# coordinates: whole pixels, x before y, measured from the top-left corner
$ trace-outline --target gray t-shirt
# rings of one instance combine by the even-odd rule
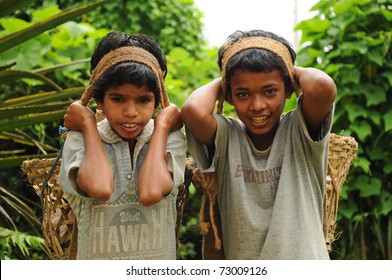
[[[215,153],[211,163],[206,154],[205,147],[187,132],[189,150],[202,172],[215,172],[215,185],[222,224],[222,235],[225,257],[229,259],[329,259],[323,232],[323,195],[327,166],[327,155],[330,126],[333,113],[325,120],[319,141],[313,141],[308,133],[301,109],[301,98],[298,108],[283,115],[272,144],[269,149],[262,151],[256,149],[247,134],[245,125],[239,120],[214,114],[217,121],[217,131],[215,141]]]
[[[141,204],[137,191],[138,172],[145,157],[154,126],[152,119],[138,137],[133,160],[135,168],[132,167],[128,143],[119,138],[110,128],[109,122],[105,119],[97,124],[104,148],[113,166],[115,176],[113,193],[108,201],[100,201],[86,196],[78,187],[76,183],[76,172],[84,156],[83,135],[79,132],[69,132],[65,142],[63,158],[59,177],[60,183],[77,219],[78,231],[78,242],[77,259],[176,259],[175,225],[176,221],[176,196],[178,191],[177,187],[183,183],[187,148],[185,136],[181,130],[169,134],[166,150],[166,157],[169,169],[173,174],[174,187],[171,193],[159,202],[146,208]]]

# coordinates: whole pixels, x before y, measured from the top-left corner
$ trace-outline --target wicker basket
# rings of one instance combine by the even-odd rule
[[[335,233],[336,227],[336,221],[340,196],[345,181],[353,160],[356,156],[358,148],[358,144],[353,137],[345,136],[341,136],[331,133],[329,141],[328,164],[328,170],[325,187],[324,206],[324,222],[323,227],[328,251],[331,251],[332,242],[337,238],[339,234]]]
[[[43,210],[42,225],[43,236],[48,254],[51,259],[73,259],[76,257],[77,239],[77,228],[75,216],[70,206],[64,197],[63,192],[58,183],[58,177],[61,161],[55,166],[54,173],[50,178],[46,187],[41,194],[41,188],[46,176],[54,163],[56,159],[35,159],[23,161],[22,170],[27,176],[28,181],[33,187],[37,194],[41,197],[41,201]]]

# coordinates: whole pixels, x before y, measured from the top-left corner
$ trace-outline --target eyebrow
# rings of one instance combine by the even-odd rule
[[[274,83],[270,83],[261,87],[261,89],[266,89],[279,86],[279,84],[277,83],[272,82]],[[234,90],[249,90],[249,88],[248,87],[244,87],[240,86],[241,87],[235,87]]]

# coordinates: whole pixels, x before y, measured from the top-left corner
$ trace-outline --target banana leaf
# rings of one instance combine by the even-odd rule
[[[37,22],[29,27],[0,38],[0,53],[10,49],[40,34],[59,25],[95,9],[109,1],[110,0],[102,0],[92,4],[80,6],[79,5],[72,9],[64,11],[56,15]]]

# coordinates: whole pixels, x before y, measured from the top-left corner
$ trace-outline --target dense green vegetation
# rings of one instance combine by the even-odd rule
[[[347,1],[321,1],[312,8],[318,14],[313,18],[299,24],[297,28],[302,31],[302,46],[298,59],[300,65],[321,68],[334,78],[338,88],[333,132],[354,136],[359,144],[358,159],[354,161],[347,184],[343,187],[342,199],[339,205],[339,230],[341,237],[335,242],[332,256],[339,259],[392,259],[392,163],[390,159],[392,155],[392,85],[392,2],[383,0],[349,0]]]
[[[89,58],[98,40],[113,28],[130,33],[146,33],[156,38],[161,44],[167,55],[169,73],[166,80],[170,100],[180,107],[192,90],[220,74],[216,63],[217,49],[207,47],[202,37],[201,13],[193,5],[193,0],[118,1],[15,0],[0,1],[0,212],[0,259],[47,259],[43,250],[39,217],[41,212],[38,198],[20,171],[20,165],[26,158],[39,157],[55,157],[63,140],[58,136],[57,127],[61,124],[65,109],[71,101],[79,98],[89,78]],[[333,132],[354,136],[359,143],[359,152],[343,190],[338,219],[341,236],[334,244],[331,258],[336,259],[392,259],[392,163],[388,161],[391,151],[392,110],[390,106],[392,91],[391,39],[392,35],[392,5],[385,0],[332,0],[319,2],[313,9],[316,13],[315,17],[299,24],[297,29],[302,31],[302,45],[298,55],[298,65],[316,67],[325,71],[335,79],[338,89]],[[179,259],[201,259],[201,239],[198,227],[198,211],[200,203],[200,192],[191,187],[180,238]]]

